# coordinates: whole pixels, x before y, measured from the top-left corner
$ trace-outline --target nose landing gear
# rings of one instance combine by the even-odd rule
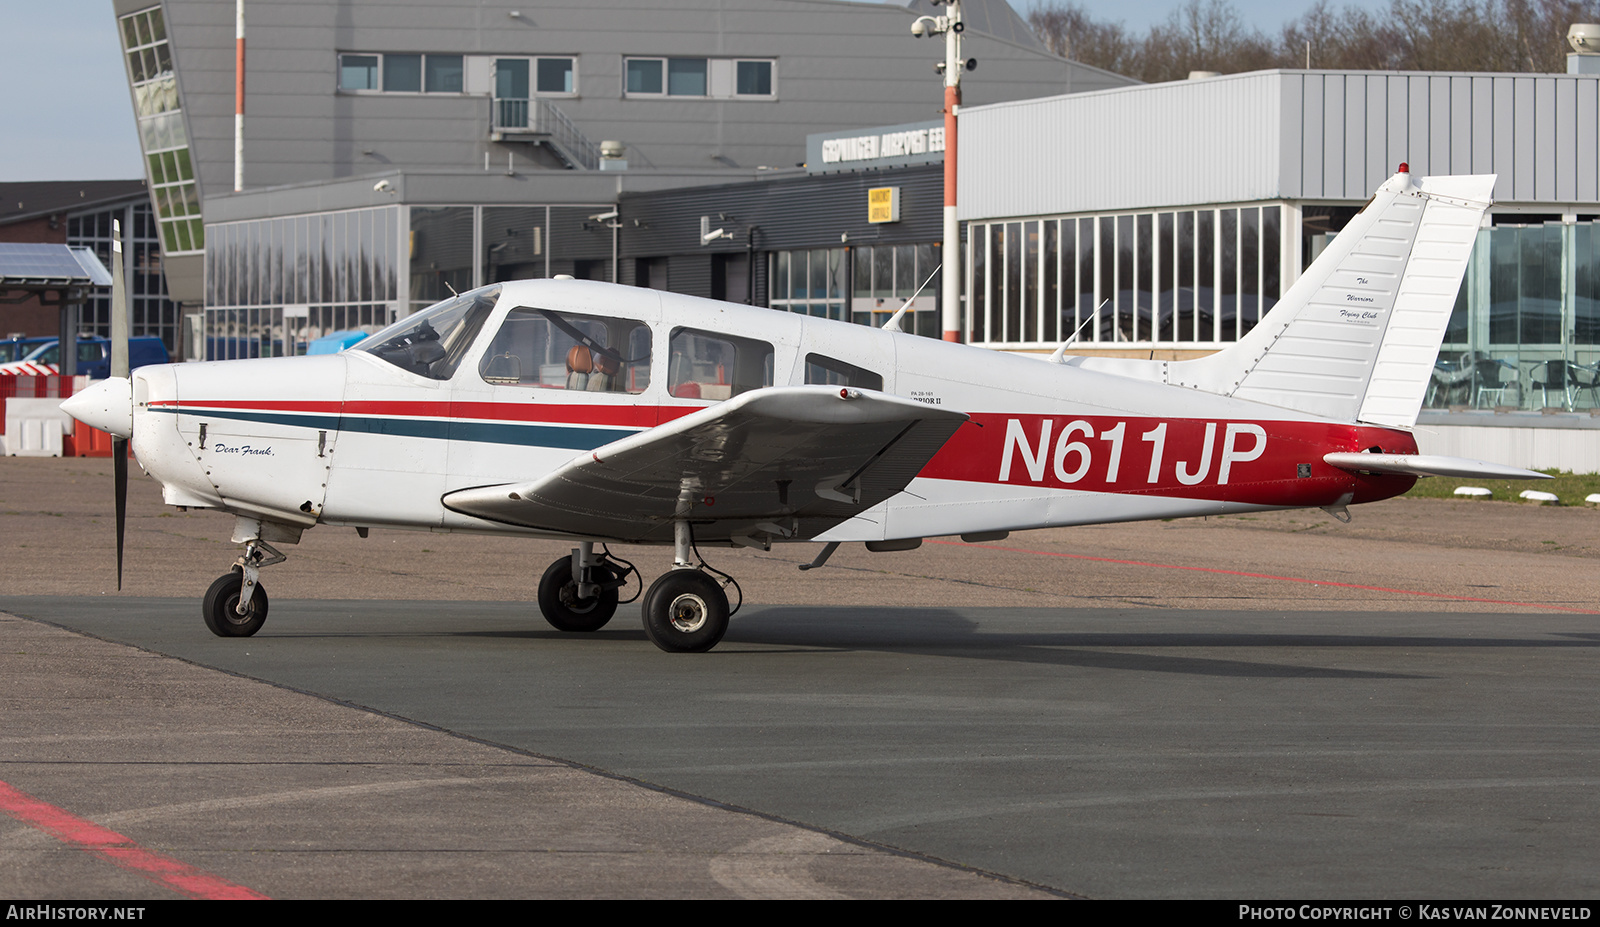
[[[259,582],[259,568],[283,562],[287,558],[271,545],[257,538],[247,542],[245,551],[228,574],[223,575],[211,584],[202,601],[203,618],[208,628],[219,637],[247,637],[255,634],[264,624],[268,611],[268,596]]]
[[[568,632],[594,632],[605,626],[613,616],[619,603],[619,588],[626,584],[628,574],[637,572],[630,564],[610,555],[608,551],[596,557],[593,542],[583,542],[570,556],[555,560],[544,573],[539,584],[537,601],[542,615],[556,629]]]

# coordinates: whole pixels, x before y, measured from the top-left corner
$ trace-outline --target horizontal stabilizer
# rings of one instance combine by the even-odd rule
[[[1529,470],[1476,460],[1446,456],[1341,452],[1324,455],[1325,463],[1345,470],[1425,476],[1442,476],[1489,479],[1551,479],[1549,475]]]

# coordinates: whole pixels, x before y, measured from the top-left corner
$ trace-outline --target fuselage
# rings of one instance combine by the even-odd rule
[[[297,527],[324,524],[504,533],[538,533],[452,512],[439,500],[454,490],[537,478],[582,454],[755,388],[818,382],[872,389],[966,413],[971,417],[900,494],[813,539],[827,541],[882,540],[1371,501],[1405,492],[1414,477],[1355,474],[1324,463],[1323,455],[1338,451],[1416,452],[1406,431],[1331,421],[1280,407],[856,325],[648,290],[579,281],[547,280],[503,284],[480,300],[480,313],[437,342],[404,333],[405,322],[342,354],[145,367],[133,373],[133,448],[142,467],[163,484],[168,504],[216,508]]]

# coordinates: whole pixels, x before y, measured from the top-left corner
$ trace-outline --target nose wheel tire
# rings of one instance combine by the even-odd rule
[[[573,577],[571,557],[564,557],[551,564],[542,577],[538,589],[538,605],[545,619],[558,630],[569,632],[593,632],[605,626],[613,616],[618,605],[618,589],[606,587],[590,598],[579,598],[577,583]],[[615,581],[616,575],[608,566],[593,566],[590,572],[595,583],[605,585]]]
[[[675,569],[662,576],[652,585],[645,598],[643,621],[646,634],[657,647],[668,652],[704,652],[713,648],[725,634],[729,618],[729,607],[726,595],[716,581],[705,573],[695,569]]]
[[[264,624],[268,611],[268,597],[262,585],[257,584],[245,614],[240,616],[237,609],[243,585],[243,575],[235,570],[219,578],[211,584],[203,599],[202,607],[205,624],[216,635],[222,637],[248,637],[255,634]]]

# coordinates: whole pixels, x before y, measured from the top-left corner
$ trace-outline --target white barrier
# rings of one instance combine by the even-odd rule
[[[61,400],[57,398],[9,399],[6,405],[6,424],[4,453],[8,456],[31,457],[60,457],[63,453],[63,436],[72,426],[72,419],[59,409]]]

